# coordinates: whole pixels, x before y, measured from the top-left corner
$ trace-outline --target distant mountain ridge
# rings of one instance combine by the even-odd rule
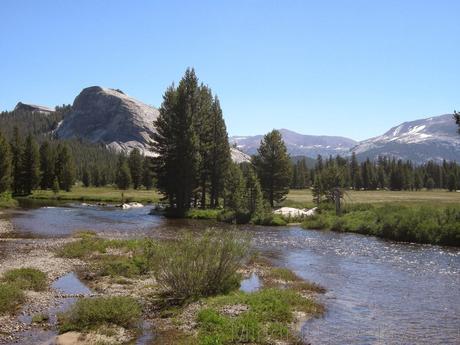
[[[446,114],[437,116],[405,122],[392,128],[380,136],[368,139],[361,142],[351,150],[360,158],[383,156],[391,156],[396,158],[407,159],[417,162],[425,162],[431,160],[438,161],[447,160],[460,162],[460,136],[457,131],[453,118],[453,114]]]
[[[422,164],[430,160],[439,161],[446,160],[460,162],[460,138],[451,113],[405,122],[393,127],[382,135],[359,142],[349,138],[336,136],[303,135],[287,129],[280,129],[288,151],[292,157],[299,156],[314,158],[318,155],[327,156],[349,156],[353,151],[361,161],[367,158],[375,159],[379,156],[389,156]],[[66,115],[54,133],[62,139],[78,138],[97,143],[102,143],[119,151],[128,152],[136,146],[146,155],[152,155],[150,148],[150,135],[156,131],[153,124],[159,113],[158,109],[135,99],[118,90],[95,86],[84,89],[76,98],[70,113]],[[256,153],[262,139],[263,135],[235,136],[229,138],[230,144],[237,146],[232,148],[232,159],[237,162],[250,161],[250,156]],[[47,113],[53,110],[48,107],[19,103],[17,109]]]
[[[439,161],[446,160],[460,162],[460,136],[454,123],[452,113],[405,122],[390,129],[382,135],[359,142],[344,137],[322,136],[304,135],[285,129],[280,130],[288,150],[291,156],[303,156],[314,158],[319,154],[323,156],[335,155],[348,156],[354,151],[359,159],[363,160],[367,158],[376,159],[380,156],[387,156],[405,160],[410,160],[416,163],[423,163],[430,160]],[[234,136],[230,138],[231,143],[235,144],[239,149],[249,154],[255,154],[264,135],[256,135],[254,136]]]
[[[335,155],[346,155],[358,142],[352,139],[336,136],[325,136],[305,135],[286,129],[280,129],[288,151],[293,156],[300,156],[315,157],[319,154],[324,156]],[[255,136],[234,136],[230,138],[230,144],[236,144],[237,148],[249,154],[255,154],[264,135],[257,135]]]

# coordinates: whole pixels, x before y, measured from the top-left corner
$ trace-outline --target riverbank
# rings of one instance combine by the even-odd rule
[[[232,327],[253,327],[249,335],[255,345],[271,337],[279,339],[279,344],[292,344],[300,331],[300,325],[309,318],[322,314],[324,308],[315,301],[315,295],[325,291],[317,285],[305,282],[289,270],[273,268],[268,261],[255,257],[238,269],[246,291],[233,290],[228,294],[219,294],[215,297],[198,298],[185,303],[171,303],[153,274],[148,260],[150,244],[156,246],[157,241],[137,239],[124,239],[106,236],[99,238],[93,232],[77,232],[74,237],[63,239],[30,239],[4,238],[0,240],[2,255],[0,259],[0,280],[9,272],[18,268],[30,268],[44,273],[47,278],[46,288],[39,291],[24,290],[25,298],[17,311],[0,316],[0,343],[22,342],[27,337],[37,342],[54,341],[60,345],[70,344],[77,338],[81,344],[92,344],[97,341],[114,344],[121,344],[139,337],[147,339],[143,344],[177,344],[176,337],[195,342],[199,339],[218,339],[222,336],[229,337],[241,337],[241,333],[231,334],[226,326],[208,333],[214,321],[207,319],[205,327],[204,318],[211,316]],[[63,294],[58,291],[55,284],[72,272],[76,274],[94,297],[90,299],[79,294]],[[141,312],[133,323],[120,324],[119,314],[112,314],[121,306],[117,303],[122,303],[125,315],[137,315],[136,309],[139,305]],[[79,312],[92,313],[92,326],[88,328],[77,321]],[[280,300],[287,306],[279,309]],[[154,342],[152,332],[159,335]],[[86,305],[94,302],[100,307]],[[63,334],[52,341],[58,332]],[[67,317],[74,321],[68,324]],[[82,283],[71,281],[72,285]],[[60,316],[59,312],[68,311]],[[254,336],[260,337],[260,342]]]
[[[345,207],[341,216],[336,216],[335,211],[326,208],[313,217],[306,218],[301,225],[306,229],[324,229],[342,232],[353,232],[397,241],[452,246],[460,246],[460,206],[456,205],[447,206],[439,205],[419,205],[407,206],[403,204],[384,204],[380,205],[366,204],[356,204]]]
[[[73,239],[31,239],[9,238],[0,238],[0,246],[2,255],[0,257],[0,278],[4,276],[7,272],[22,268],[32,268],[44,273],[46,276],[46,288],[40,291],[25,290],[19,308],[15,308],[13,313],[7,313],[0,316],[0,344],[5,344],[17,341],[20,334],[31,330],[35,327],[32,322],[32,317],[45,313],[51,308],[59,306],[66,296],[51,288],[51,284],[59,278],[75,269],[74,267],[85,264],[77,259],[66,259],[57,257],[54,253],[55,249],[72,240]],[[7,296],[2,296],[2,298],[7,298]]]

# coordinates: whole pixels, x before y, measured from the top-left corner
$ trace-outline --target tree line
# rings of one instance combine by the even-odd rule
[[[293,164],[292,173],[291,188],[295,189],[312,188],[315,193],[325,195],[334,188],[343,188],[357,190],[420,190],[424,188],[429,190],[436,188],[454,191],[460,188],[460,166],[455,162],[444,161],[440,163],[432,161],[419,165],[399,159],[386,157],[379,157],[374,162],[369,159],[359,162],[354,152],[350,158],[338,156],[325,159],[321,156],[318,156],[314,167],[308,168],[305,159],[299,160]]]
[[[48,141],[44,141],[40,147],[30,133],[23,141],[17,127],[14,127],[12,138],[10,142],[0,132],[0,194],[10,190],[16,195],[29,195],[33,190],[38,188],[70,191],[75,182],[75,167],[73,158],[66,144],[60,143],[53,147]]]

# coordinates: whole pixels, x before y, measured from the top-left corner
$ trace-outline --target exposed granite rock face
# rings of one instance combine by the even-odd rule
[[[18,103],[14,109],[14,111],[25,111],[45,113],[50,113],[54,112],[54,109],[44,106],[31,104],[27,104],[20,102],[18,102]]]
[[[236,163],[250,162],[251,161],[251,157],[247,154],[233,147],[231,147],[230,151],[231,155],[231,159]]]
[[[137,147],[146,155],[152,155],[149,149],[150,136],[155,130],[153,123],[159,114],[158,109],[130,97],[118,90],[94,86],[83,89],[74,101],[71,113],[67,115],[60,125],[56,132],[58,137],[67,139],[74,138],[82,138],[92,142],[100,142],[119,151],[127,152]]]

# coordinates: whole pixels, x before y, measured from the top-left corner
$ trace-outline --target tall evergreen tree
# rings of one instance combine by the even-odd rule
[[[126,159],[123,155],[120,155],[118,160],[117,167],[116,180],[116,184],[118,188],[124,190],[129,189],[129,188],[131,184],[132,180],[128,163]]]
[[[158,131],[152,136],[154,143],[152,147],[156,154],[154,167],[157,179],[157,186],[159,190],[168,199],[171,206],[177,214],[184,214],[190,207],[197,183],[199,163],[199,144],[195,123],[199,110],[199,90],[197,78],[193,69],[188,69],[176,89],[173,85],[167,89],[163,97],[163,102],[160,108],[160,114],[154,123]]]
[[[453,172],[449,174],[447,185],[447,189],[452,192],[453,191],[455,191],[457,187],[457,178],[455,174]]]
[[[96,187],[102,186],[101,185],[101,172],[99,166],[95,165],[91,168],[90,177],[91,183]]]
[[[261,188],[260,183],[253,168],[254,167],[249,166],[245,171],[244,176],[245,174],[246,189],[245,193],[246,207],[251,217],[258,214],[262,214],[264,210],[264,205],[263,194]]]
[[[236,216],[239,214],[246,213],[247,209],[245,203],[245,181],[240,167],[235,163],[231,163],[229,167],[227,178],[225,180],[224,207],[228,210],[234,212]]]
[[[24,152],[22,156],[22,175],[21,179],[22,181],[22,190],[25,195],[31,194],[32,190],[36,188],[39,184],[40,180],[40,161],[39,148],[32,135],[28,135],[25,142]]]
[[[12,163],[13,190],[13,194],[19,195],[23,193],[22,165],[22,157],[24,149],[23,143],[20,137],[18,128],[14,126],[13,133],[13,138],[11,143]]]
[[[153,187],[154,182],[153,180],[152,163],[152,159],[148,157],[144,157],[142,172],[143,170],[142,183],[144,185],[147,190],[151,190]]]
[[[10,148],[8,143],[2,133],[0,131],[0,193],[3,193],[9,190],[11,185],[11,157]]]
[[[216,95],[213,101],[211,110],[210,123],[211,131],[209,160],[208,158],[210,181],[210,204],[212,208],[218,207],[219,199],[223,192],[225,178],[231,162],[230,149],[226,127],[219,101]]]
[[[89,187],[91,184],[91,178],[90,173],[88,167],[85,166],[83,169],[82,176],[82,182],[84,187]]]
[[[460,132],[460,112],[458,112],[454,111],[454,119],[459,128],[458,129],[459,134]]]
[[[350,173],[351,185],[355,190],[360,188],[361,187],[360,178],[360,170],[358,161],[355,152],[352,152],[352,154],[350,166]]]
[[[59,184],[60,189],[67,191],[71,190],[75,182],[75,178],[76,174],[75,164],[73,159],[66,144],[63,144],[58,146],[58,152],[56,160],[56,169],[55,167],[56,174]]]
[[[319,206],[322,200],[322,196],[324,193],[323,187],[321,181],[320,175],[318,174],[316,174],[314,180],[312,188],[312,194],[314,203],[318,206]]]
[[[128,161],[130,172],[131,177],[134,189],[138,189],[141,186],[143,173],[142,171],[143,167],[143,158],[139,149],[135,148],[130,152]]]
[[[283,200],[289,191],[289,187],[291,176],[291,168],[290,159],[280,132],[276,130],[274,130],[266,135],[265,135],[258,150],[258,154],[253,157],[253,163],[261,182],[262,189],[266,198],[269,202],[271,207],[274,207],[275,202],[279,202]]]
[[[41,189],[48,189],[52,188],[55,176],[55,158],[54,153],[49,141],[44,141],[40,147],[40,166],[41,172],[40,185]]]

